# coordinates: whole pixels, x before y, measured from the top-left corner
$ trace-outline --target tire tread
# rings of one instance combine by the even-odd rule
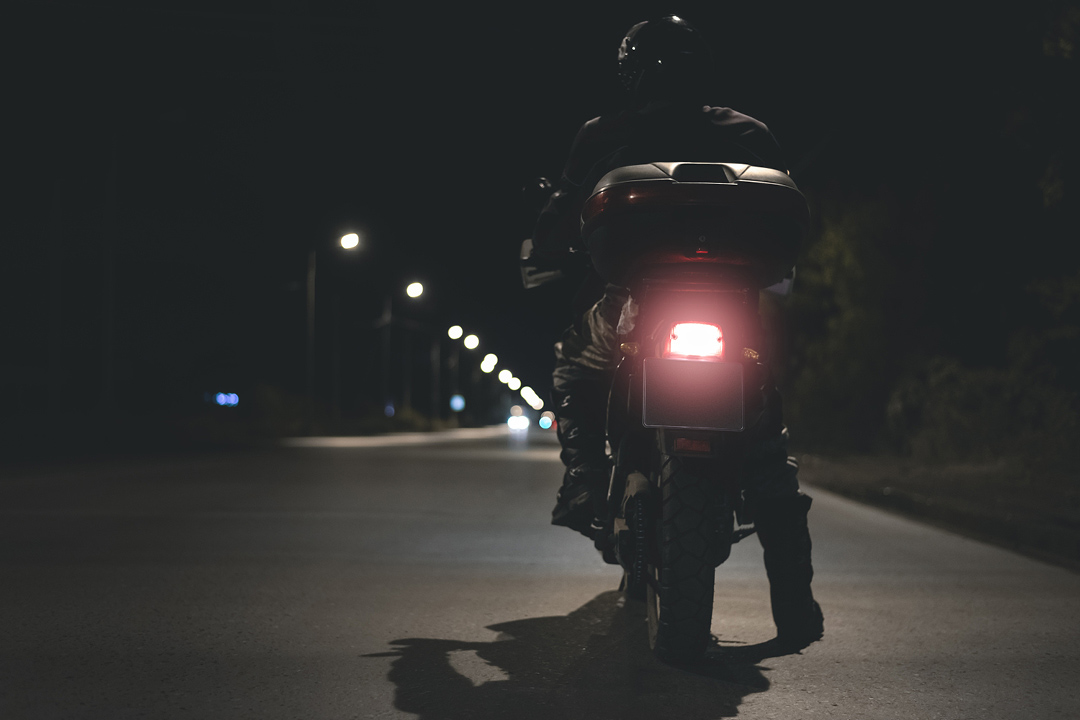
[[[659,616],[650,623],[650,643],[658,656],[669,662],[690,662],[704,654],[710,638],[715,570],[710,545],[712,534],[710,505],[714,500],[703,472],[675,456],[665,456],[660,473],[661,506],[659,559],[661,568],[660,577]],[[650,609],[655,600],[650,597]]]

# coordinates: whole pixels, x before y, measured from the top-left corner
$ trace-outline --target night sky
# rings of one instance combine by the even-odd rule
[[[7,5],[0,35],[5,71],[4,208],[0,243],[6,349],[1,362],[10,408],[28,408],[54,393],[70,408],[93,407],[100,398],[104,337],[113,337],[112,386],[119,406],[142,406],[154,395],[178,403],[204,389],[266,384],[303,391],[304,283],[308,250],[319,251],[320,362],[326,367],[333,305],[346,348],[363,344],[388,292],[403,309],[405,282],[420,279],[429,291],[407,312],[438,327],[460,322],[537,389],[547,388],[553,338],[569,319],[566,289],[523,291],[515,255],[532,219],[521,202],[521,187],[537,175],[557,177],[578,125],[616,105],[614,59],[619,40],[633,22],[673,11],[687,18],[711,39],[721,71],[714,104],[731,106],[767,122],[784,149],[796,180],[809,186],[858,185],[895,173],[910,180],[912,164],[962,162],[994,141],[1022,58],[1036,45],[1054,3],[998,3],[974,13],[949,4],[622,3],[604,13],[578,3],[538,3],[474,9],[460,4],[329,2],[14,2]],[[347,230],[361,233],[362,252],[347,256],[333,244]]]

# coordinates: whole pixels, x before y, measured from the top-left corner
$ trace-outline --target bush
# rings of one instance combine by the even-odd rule
[[[1018,456],[1031,464],[1059,466],[1077,458],[1075,438],[1080,427],[1076,394],[1046,382],[1037,375],[1018,368],[968,368],[951,358],[935,358],[900,382],[890,398],[887,408],[888,431],[895,448],[924,461],[947,462]]]

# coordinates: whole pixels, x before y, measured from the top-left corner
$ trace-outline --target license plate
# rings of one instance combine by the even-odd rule
[[[744,420],[743,367],[740,363],[713,362],[667,358],[647,357],[643,364],[643,424],[647,427],[676,428],[741,432],[745,429]]]

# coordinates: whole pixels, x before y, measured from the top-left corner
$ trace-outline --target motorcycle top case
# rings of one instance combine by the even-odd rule
[[[610,171],[600,180],[582,210],[581,234],[597,272],[609,283],[626,286],[634,280],[651,274],[691,269],[736,275],[761,289],[781,281],[795,264],[799,246],[809,224],[809,211],[805,198],[787,174],[774,169],[734,163],[668,162],[626,166]]]

